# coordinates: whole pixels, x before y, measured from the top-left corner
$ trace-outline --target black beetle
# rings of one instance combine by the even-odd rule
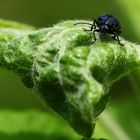
[[[97,18],[98,19],[93,20],[93,23],[83,22],[75,23],[75,25],[78,24],[86,24],[90,25],[90,29],[88,29],[82,28],[86,31],[93,31],[94,41],[95,43],[96,39],[95,32],[99,32],[105,34],[107,33],[110,34],[114,35],[111,37],[116,40],[119,43],[117,44],[124,45],[122,44],[121,43],[119,38],[119,34],[122,32],[120,22],[113,16],[109,14],[103,14],[101,15]]]

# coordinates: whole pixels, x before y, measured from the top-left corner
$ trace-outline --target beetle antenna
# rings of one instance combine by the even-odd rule
[[[77,22],[79,23],[74,23],[74,25],[83,24],[87,24],[92,26],[93,24],[86,22]]]

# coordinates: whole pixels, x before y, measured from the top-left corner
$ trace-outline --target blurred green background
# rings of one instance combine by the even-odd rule
[[[0,18],[16,21],[23,23],[29,24],[39,28],[50,26],[62,20],[77,19],[85,19],[92,20],[102,13],[110,13],[117,17],[121,22],[123,30],[122,36],[126,39],[136,43],[140,44],[140,0],[90,0],[86,1],[76,0],[30,0],[0,0]],[[45,140],[76,140],[82,138],[76,134],[60,117],[53,112],[48,109],[40,99],[38,95],[34,93],[34,91],[26,88],[15,74],[4,69],[0,69],[0,109],[1,107],[0,116],[0,139],[5,140],[16,140],[20,139],[27,140],[33,138],[34,140],[38,139]],[[123,78],[112,87],[110,92],[111,96],[110,102],[107,109],[101,116],[97,121],[97,128],[95,131],[95,136],[98,138],[108,138],[112,140],[127,140],[131,139],[136,140],[140,139],[140,87],[139,89],[140,81],[140,71],[138,70]],[[15,129],[12,127],[15,126]]]

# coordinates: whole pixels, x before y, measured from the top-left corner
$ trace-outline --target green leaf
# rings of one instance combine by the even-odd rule
[[[79,140],[80,138],[62,119],[57,116],[58,117],[54,117],[54,114],[50,114],[49,112],[46,113],[42,111],[36,110],[31,110],[33,109],[27,110],[15,110],[5,109],[1,109],[0,112],[0,138],[3,140],[25,140],[30,140],[32,139],[37,140],[41,139],[42,140]]]
[[[109,98],[109,89],[112,84],[122,77],[126,75],[131,71],[140,66],[140,46],[129,42],[121,38],[124,46],[121,46],[108,35],[104,36],[98,33],[96,34],[97,38],[97,43],[92,44],[93,37],[92,32],[86,32],[82,29],[85,25],[79,25],[75,26],[74,24],[80,21],[64,21],[52,27],[29,32],[17,29],[1,28],[0,31],[0,65],[20,75],[23,81],[26,86],[34,89],[41,96],[43,101],[50,107],[59,114],[80,134],[87,138],[90,138],[94,130],[96,118],[105,108]]]

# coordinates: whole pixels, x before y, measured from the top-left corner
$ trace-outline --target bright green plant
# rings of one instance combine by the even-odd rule
[[[97,42],[93,44],[92,43],[93,36],[91,32],[82,31],[83,25],[73,26],[77,21],[66,21],[58,24],[53,27],[36,30],[29,26],[21,25],[3,21],[0,29],[0,66],[8,69],[19,75],[26,86],[35,90],[41,96],[43,101],[50,107],[64,118],[72,127],[76,131],[84,137],[89,138],[91,137],[95,127],[96,119],[105,108],[109,98],[109,89],[112,84],[119,79],[127,74],[131,71],[140,66],[140,46],[126,41],[122,39],[124,46],[120,46],[117,42],[113,40],[108,36],[102,36],[97,33]]]

